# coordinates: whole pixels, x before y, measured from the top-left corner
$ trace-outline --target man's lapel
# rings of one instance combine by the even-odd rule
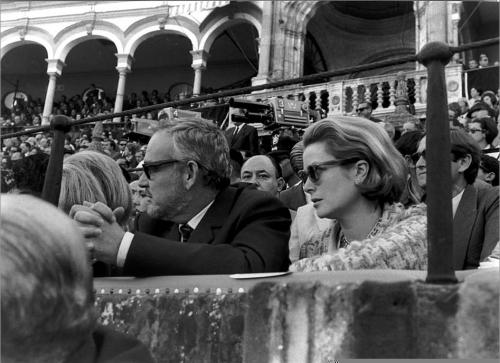
[[[244,125],[242,125],[240,129],[236,135],[233,135],[232,139],[231,144],[232,145],[236,144],[237,142],[241,137],[244,131]]]
[[[472,185],[468,185],[465,189],[455,214],[453,221],[453,252],[455,269],[462,269],[467,251],[473,225],[476,218],[477,212],[476,202],[477,198],[477,191]]]
[[[227,218],[229,212],[232,208],[232,204],[234,203],[233,188],[227,188],[218,194],[214,202],[200,222],[196,229],[192,233],[189,242],[202,243],[208,244],[213,242],[215,233],[220,229]]]

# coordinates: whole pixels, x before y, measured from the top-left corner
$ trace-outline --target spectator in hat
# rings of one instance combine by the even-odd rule
[[[495,117],[495,113],[493,109],[487,104],[485,102],[479,101],[478,101],[470,108],[467,114],[467,118],[470,119],[482,118],[487,117]]]
[[[497,119],[499,112],[498,101],[496,95],[491,91],[486,91],[482,94],[481,99],[481,101],[485,103],[493,110],[495,114],[494,115],[495,120]]]
[[[370,102],[365,101],[360,103],[359,104],[356,110],[358,115],[359,116],[370,120],[377,123],[383,121],[379,119],[372,116],[372,106]]]

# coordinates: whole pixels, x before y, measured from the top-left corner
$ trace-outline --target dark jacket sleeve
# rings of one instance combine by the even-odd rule
[[[259,142],[257,129],[256,129],[252,127],[251,133],[249,134],[250,152],[253,154],[251,155],[256,155],[260,154],[259,146]]]
[[[482,261],[490,255],[496,245],[499,241],[499,190],[497,186],[492,188],[488,189],[485,197],[485,206],[483,211],[484,215],[484,239],[481,252],[480,261]]]
[[[192,235],[188,243],[181,243],[177,241],[140,232],[135,234],[125,262],[124,271],[125,275],[143,276],[166,275],[221,274],[284,271],[288,270],[289,260],[288,243],[291,223],[289,211],[279,200],[263,192],[241,187],[233,201],[218,202],[219,208],[230,208],[223,214],[209,210]]]

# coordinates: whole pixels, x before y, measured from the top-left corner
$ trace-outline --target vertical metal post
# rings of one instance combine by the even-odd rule
[[[453,263],[453,239],[451,177],[451,148],[447,104],[447,94],[444,67],[450,61],[452,54],[449,46],[440,42],[432,42],[425,45],[417,56],[419,61],[426,67],[428,72],[426,136],[426,161],[427,173],[426,190],[427,194],[428,244],[428,268],[426,282],[431,283],[457,283]]]
[[[51,146],[51,152],[45,178],[42,193],[42,198],[46,201],[56,206],[57,208],[61,185],[62,171],[64,155],[65,134],[70,131],[71,125],[70,119],[68,117],[61,115],[56,115],[51,122],[51,128],[53,131],[53,138]]]

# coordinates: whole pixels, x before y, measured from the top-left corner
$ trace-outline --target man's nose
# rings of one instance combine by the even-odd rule
[[[149,186],[149,181],[144,172],[142,172],[141,176],[140,176],[138,185],[143,188],[148,188]]]

